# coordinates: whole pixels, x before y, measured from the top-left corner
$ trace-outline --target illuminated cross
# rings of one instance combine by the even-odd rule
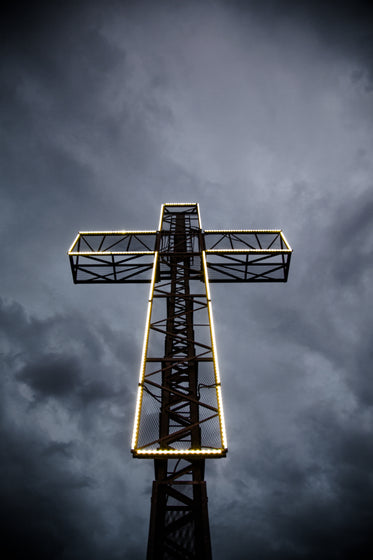
[[[216,352],[209,282],[286,282],[290,264],[291,250],[281,230],[202,230],[198,203],[162,204],[158,231],[79,232],[69,251],[69,255],[74,283],[150,283],[150,288],[132,442],[133,457],[154,459],[155,477],[153,485],[147,560],[184,559],[211,560],[211,550],[204,471],[205,459],[224,457],[227,451],[220,378]]]

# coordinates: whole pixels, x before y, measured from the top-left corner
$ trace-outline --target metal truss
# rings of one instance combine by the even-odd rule
[[[205,230],[204,237],[207,265],[209,269],[209,282],[272,282],[287,281],[292,251],[281,230]]]
[[[152,489],[152,499],[147,556],[147,560],[211,560],[211,547],[208,515],[206,483],[204,479],[205,460],[189,459],[165,460],[157,459],[154,461],[155,471],[155,478]]]
[[[156,231],[151,231],[119,231],[115,232],[80,232],[74,241],[69,251],[69,257],[74,283],[149,283],[154,261],[154,252],[156,240]]]
[[[205,458],[225,457],[227,450],[219,370],[217,360],[209,282],[286,282],[292,252],[281,230],[202,230],[198,203],[162,204],[158,231],[80,232],[68,252],[74,283],[150,283],[150,288],[132,442],[133,457],[154,459],[155,477],[153,488],[147,559],[152,560],[211,560],[206,485],[204,480]]]
[[[220,377],[214,348],[211,303],[208,287],[207,269],[201,256],[199,231],[193,227],[190,214],[178,212],[167,213],[163,224],[159,247],[154,263],[153,280],[150,291],[148,317],[145,334],[132,451],[135,457],[182,456],[224,456],[226,451],[224,420],[221,399]],[[204,287],[200,281],[201,268],[205,277]]]
[[[192,257],[189,272],[190,278],[204,281],[204,275],[201,263],[201,250],[204,250],[210,283],[233,282],[287,282],[292,250],[281,230],[203,230],[193,223],[190,236],[190,245],[187,249],[188,255]],[[168,230],[158,231],[106,232],[80,232],[69,251],[69,255],[74,283],[151,283],[154,256],[157,251],[163,252],[172,241],[172,232]],[[160,267],[158,280],[167,279],[169,271],[168,267]],[[163,226],[169,217],[166,212]]]
[[[138,457],[144,451],[154,457],[155,475],[152,492],[152,500],[147,560],[197,559],[210,560],[211,550],[208,516],[206,484],[204,480],[205,456],[212,453],[216,456],[226,455],[226,448],[221,403],[219,398],[220,384],[214,353],[209,317],[208,279],[205,275],[205,288],[202,292],[199,276],[192,272],[201,270],[201,252],[199,230],[195,226],[195,220],[199,221],[198,208],[194,205],[188,212],[167,208],[163,215],[159,253],[159,266],[155,262],[160,280],[151,290],[149,320],[140,381],[137,414],[139,421],[134,431],[133,454]],[[159,412],[155,428],[158,437],[149,442],[149,406],[156,401]],[[159,344],[152,344],[155,335],[164,348],[163,356],[159,355]],[[155,312],[155,306],[161,310],[159,316]]]

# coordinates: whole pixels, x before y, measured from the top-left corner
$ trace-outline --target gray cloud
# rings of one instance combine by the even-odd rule
[[[35,363],[26,365],[17,375],[18,379],[26,383],[40,394],[55,396],[69,395],[73,392],[79,379],[79,371],[76,363],[59,355],[50,354],[42,355]]]
[[[1,298],[0,302],[1,360],[0,504],[5,556],[22,559],[26,554],[48,560],[145,558],[152,471],[151,462],[131,460],[129,449],[148,286],[73,286],[66,252],[78,230],[156,229],[161,202],[199,201],[204,228],[283,228],[294,250],[288,285],[212,286],[230,451],[227,460],[209,462],[206,468],[214,559],[331,559],[370,558],[372,439],[371,341],[372,323],[371,253],[372,175],[372,58],[371,11],[360,3],[339,3],[338,9],[324,2],[79,2],[12,3],[4,13],[1,82]]]
[[[104,352],[101,338],[88,329],[79,339],[75,338],[75,330],[83,331],[78,317],[54,317],[43,320],[28,317],[21,306],[2,302],[0,317],[2,336],[2,435],[0,447],[1,461],[1,515],[4,532],[3,551],[13,558],[20,558],[26,553],[43,558],[68,558],[83,557],[88,554],[93,558],[122,558],[121,542],[114,535],[125,521],[123,508],[128,499],[134,499],[123,473],[117,470],[116,463],[125,465],[129,458],[125,450],[125,431],[128,440],[132,415],[125,409],[129,396],[124,386],[125,381],[115,362],[112,344],[110,363],[102,364]],[[65,354],[47,351],[58,344],[63,337]],[[139,556],[138,546],[129,542],[127,550],[132,551],[134,559]],[[111,500],[111,485],[123,498]],[[94,503],[102,495],[99,512]],[[133,511],[135,520],[138,511],[135,505]],[[116,546],[106,534],[117,540]],[[122,531],[125,537],[128,530],[124,527]],[[97,408],[102,412],[97,417]],[[98,447],[101,452],[92,451]]]

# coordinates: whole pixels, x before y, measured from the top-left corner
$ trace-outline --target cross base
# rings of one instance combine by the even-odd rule
[[[206,483],[204,479],[205,462],[203,459],[197,460],[188,460],[182,459],[176,460],[162,460],[156,459],[154,462],[155,474],[152,491],[147,560],[211,560],[211,548],[207,501]]]

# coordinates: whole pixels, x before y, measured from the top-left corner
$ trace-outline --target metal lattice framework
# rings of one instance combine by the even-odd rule
[[[202,230],[198,204],[187,204],[166,204],[162,206],[158,231],[80,232],[68,250],[74,283],[150,283],[150,289],[132,443],[133,457],[153,458],[155,470],[148,547],[148,560],[189,559],[211,559],[206,486],[204,479],[205,459],[223,457],[227,451],[219,370],[217,361],[209,282],[286,282],[292,252],[281,230]]]
[[[287,279],[292,251],[286,240],[282,230],[207,230],[203,232],[204,251],[209,274],[209,282],[285,282]],[[76,283],[147,283],[151,282],[155,254],[160,233],[155,231],[124,232],[79,232],[69,252],[73,278]],[[195,277],[203,280],[203,271],[194,269],[189,272]]]

